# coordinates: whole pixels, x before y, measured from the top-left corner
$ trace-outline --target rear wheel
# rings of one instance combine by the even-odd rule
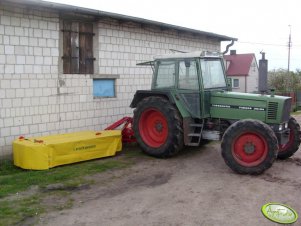
[[[290,118],[288,122],[288,128],[290,129],[290,133],[289,140],[286,144],[282,145],[279,145],[279,152],[277,158],[280,159],[286,159],[290,157],[299,149],[300,143],[301,142],[299,133],[300,129],[300,127],[295,118],[291,117]]]
[[[238,173],[245,174],[259,174],[263,172],[267,169],[271,167],[277,155],[278,149],[278,142],[276,137],[272,129],[261,121],[253,120],[241,120],[236,122],[229,127],[224,134],[221,145],[222,149],[222,155],[227,165],[233,170]]]
[[[139,102],[134,112],[134,120],[133,125],[135,136],[137,139],[137,141],[144,152],[149,155],[157,157],[169,157],[177,153],[183,146],[183,136],[182,121],[177,110],[169,101],[162,97],[152,96],[153,97],[148,97]]]

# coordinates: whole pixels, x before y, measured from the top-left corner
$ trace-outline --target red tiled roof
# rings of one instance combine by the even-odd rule
[[[237,54],[233,55],[225,55],[224,57],[228,66],[228,62],[230,62],[229,66],[226,72],[227,75],[230,76],[247,76],[249,72],[253,58],[255,58],[255,55],[253,54]]]

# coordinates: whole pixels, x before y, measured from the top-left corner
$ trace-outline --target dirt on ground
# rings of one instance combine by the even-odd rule
[[[300,215],[301,211],[301,151],[299,150],[293,157],[286,160],[277,160],[270,169],[261,175],[257,176],[240,175],[233,172],[224,162],[220,155],[220,142],[213,142],[201,148],[187,148],[178,155],[169,159],[157,159],[145,156],[136,156],[133,166],[119,170],[113,170],[92,176],[95,183],[72,192],[73,205],[70,209],[51,212],[40,217],[39,225],[67,225],[78,226],[93,225],[116,226],[120,225],[137,226],[148,225],[152,226],[173,225],[193,225],[216,226],[222,225],[239,226],[277,225],[264,217],[261,212],[261,206],[269,202],[278,202],[292,206]],[[300,219],[293,225],[301,225]],[[138,150],[137,146],[132,148]]]

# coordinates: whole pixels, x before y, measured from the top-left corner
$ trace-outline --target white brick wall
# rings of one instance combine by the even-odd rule
[[[24,8],[14,5],[6,5],[0,2],[0,117],[0,156],[12,153],[12,141],[21,135],[30,136],[36,136],[84,130],[100,130],[124,116],[132,114],[132,110],[128,107],[137,89],[149,89],[152,75],[151,69],[147,67],[139,67],[135,65],[139,62],[152,60],[154,55],[171,52],[168,49],[189,50],[208,50],[219,51],[219,42],[186,34],[181,34],[175,31],[164,31],[154,28],[142,28],[133,24],[126,24],[122,25],[110,20],[100,21],[97,26],[98,33],[96,37],[98,49],[94,49],[94,55],[99,56],[97,60],[99,74],[118,74],[116,91],[118,96],[114,98],[93,99],[92,80],[90,75],[66,75],[58,73],[61,62],[59,42],[60,30],[58,14],[50,11]]]

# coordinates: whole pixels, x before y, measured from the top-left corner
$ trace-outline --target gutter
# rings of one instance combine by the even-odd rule
[[[159,27],[162,29],[170,29],[175,30],[201,35],[206,37],[216,38],[220,41],[232,41],[238,39],[231,37],[203,31],[184,27],[179,26],[165,23],[146,19],[130,16],[114,13],[108,12],[92,9],[75,6],[64,4],[45,1],[37,0],[0,0],[0,2],[13,3],[21,5],[34,6],[38,6],[50,9],[67,12],[71,12],[89,15],[97,17],[107,17],[119,20],[126,21],[131,22],[129,21],[150,25],[154,25]]]

